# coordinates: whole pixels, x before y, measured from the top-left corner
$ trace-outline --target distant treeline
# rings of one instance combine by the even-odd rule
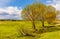
[[[9,19],[0,19],[0,21],[32,21],[30,20],[21,20]],[[35,20],[38,21],[42,21],[40,20]]]
[[[0,21],[23,21],[21,20],[17,20],[5,19],[0,19]]]

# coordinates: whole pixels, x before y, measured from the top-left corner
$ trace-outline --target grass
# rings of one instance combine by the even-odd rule
[[[37,30],[41,31],[39,32],[40,34],[37,34],[35,33],[36,34],[36,37],[31,37],[31,36],[24,36],[20,32],[21,29],[23,29],[26,30],[26,32],[31,32],[33,34],[32,31],[33,30],[32,23],[30,21],[0,21],[0,39],[59,39],[60,38],[60,27],[48,27],[49,24],[47,24],[47,22],[45,22],[45,30],[40,29],[42,25],[41,22],[36,22],[36,28]],[[40,29],[40,30],[39,30]],[[41,33],[40,32],[41,32]],[[38,37],[37,37],[38,36]]]
[[[60,30],[58,31],[48,32],[41,35],[42,36],[38,39],[60,39]]]
[[[26,22],[22,21],[0,21],[0,39],[9,39],[7,38],[12,39],[16,39],[14,38],[18,39],[18,38],[20,34],[19,30],[17,29],[22,29],[22,28],[30,30],[31,28],[32,30],[32,27],[31,22],[27,21],[29,22],[24,21]]]

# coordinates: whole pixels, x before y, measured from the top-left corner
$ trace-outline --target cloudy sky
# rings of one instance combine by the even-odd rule
[[[31,4],[35,1],[33,0],[0,0],[0,19],[21,19],[21,12],[23,7],[24,9],[24,6],[28,5],[26,4]],[[47,5],[51,5],[57,9],[58,10],[60,10],[59,7],[60,9],[60,0],[38,0],[46,4]]]

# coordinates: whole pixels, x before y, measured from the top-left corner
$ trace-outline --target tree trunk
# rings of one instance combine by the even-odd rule
[[[44,17],[42,15],[42,26],[44,29]]]
[[[44,19],[42,19],[42,27],[44,27]]]
[[[36,31],[35,23],[36,22],[32,21],[33,29]]]
[[[33,23],[33,27],[35,30],[35,24],[33,20],[32,25]]]

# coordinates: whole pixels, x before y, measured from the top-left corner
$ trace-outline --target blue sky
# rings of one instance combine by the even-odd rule
[[[21,19],[21,14],[22,8],[26,6],[27,4],[31,4],[35,1],[33,0],[0,0],[0,19]],[[47,5],[51,5],[57,9],[60,10],[59,7],[60,9],[60,1],[58,0],[59,1],[55,0],[37,0],[39,1],[46,4]]]
[[[33,0],[2,0],[2,3],[0,5],[3,5],[1,6],[0,7],[5,7],[12,6],[21,7],[22,8],[28,4],[31,4],[35,1]],[[6,3],[6,1],[7,1],[7,2]]]
[[[12,0],[14,1],[10,0],[2,0],[1,6],[2,4],[1,8],[2,7],[14,6],[21,7],[22,8],[28,4],[31,4],[35,1],[33,0]],[[49,1],[49,3],[54,3],[52,2],[54,1],[50,0],[45,1],[47,0],[37,0],[42,2],[44,2],[42,3],[49,4],[46,2]],[[6,3],[6,1],[7,1],[7,2]]]

